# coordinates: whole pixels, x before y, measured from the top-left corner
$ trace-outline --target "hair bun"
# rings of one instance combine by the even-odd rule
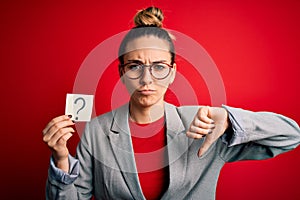
[[[156,7],[147,7],[149,8],[138,11],[134,18],[134,22],[136,27],[150,26],[157,27],[162,27],[162,22],[164,18],[162,11],[162,10]]]

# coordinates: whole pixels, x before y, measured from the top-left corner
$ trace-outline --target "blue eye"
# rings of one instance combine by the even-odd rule
[[[161,64],[157,64],[153,65],[153,70],[157,71],[161,71],[166,69],[169,68],[165,65],[160,63]]]
[[[128,69],[131,71],[137,71],[142,69],[142,66],[137,64],[132,64],[128,66]]]

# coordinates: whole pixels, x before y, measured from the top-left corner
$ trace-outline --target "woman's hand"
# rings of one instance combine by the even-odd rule
[[[190,126],[189,130],[187,132],[187,136],[196,139],[200,139],[204,137],[205,137],[205,140],[202,145],[199,149],[198,154],[199,157],[203,155],[208,149],[218,138],[224,134],[229,125],[228,113],[227,112],[224,108],[214,107],[210,107],[207,106],[199,108],[199,109],[193,121]]]
[[[52,152],[52,153],[56,166],[66,172],[70,171],[69,170],[69,165],[68,156],[69,152],[67,146],[67,142],[68,140],[72,135],[75,131],[71,126],[75,124],[74,123],[70,118],[70,117],[66,115],[62,115],[51,120],[47,125],[43,131],[43,141],[45,142]]]

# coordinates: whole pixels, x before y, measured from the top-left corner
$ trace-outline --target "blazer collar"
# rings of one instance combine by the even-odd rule
[[[129,112],[129,104],[127,103],[121,107],[113,111],[112,110],[113,118],[111,128],[111,130],[112,132],[117,134],[121,132],[128,134],[130,134],[128,122]]]
[[[169,132],[166,133],[171,133],[180,134],[183,130],[184,132],[185,128],[181,120],[178,112],[176,107],[173,105],[165,102],[165,116],[167,120],[166,119],[167,124],[166,125]]]

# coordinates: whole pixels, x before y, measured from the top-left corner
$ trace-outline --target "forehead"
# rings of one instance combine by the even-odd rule
[[[140,49],[128,53],[124,55],[124,60],[138,60],[146,62],[149,61],[151,62],[156,61],[170,61],[171,59],[171,55],[169,52],[161,50],[153,49]]]
[[[137,38],[129,42],[128,43],[126,47],[126,52],[127,52],[124,56],[124,58],[128,60],[133,59],[152,59],[150,60],[157,59],[170,59],[171,57],[169,50],[169,46],[167,42],[165,40],[158,38],[154,36],[146,36],[138,38]]]

